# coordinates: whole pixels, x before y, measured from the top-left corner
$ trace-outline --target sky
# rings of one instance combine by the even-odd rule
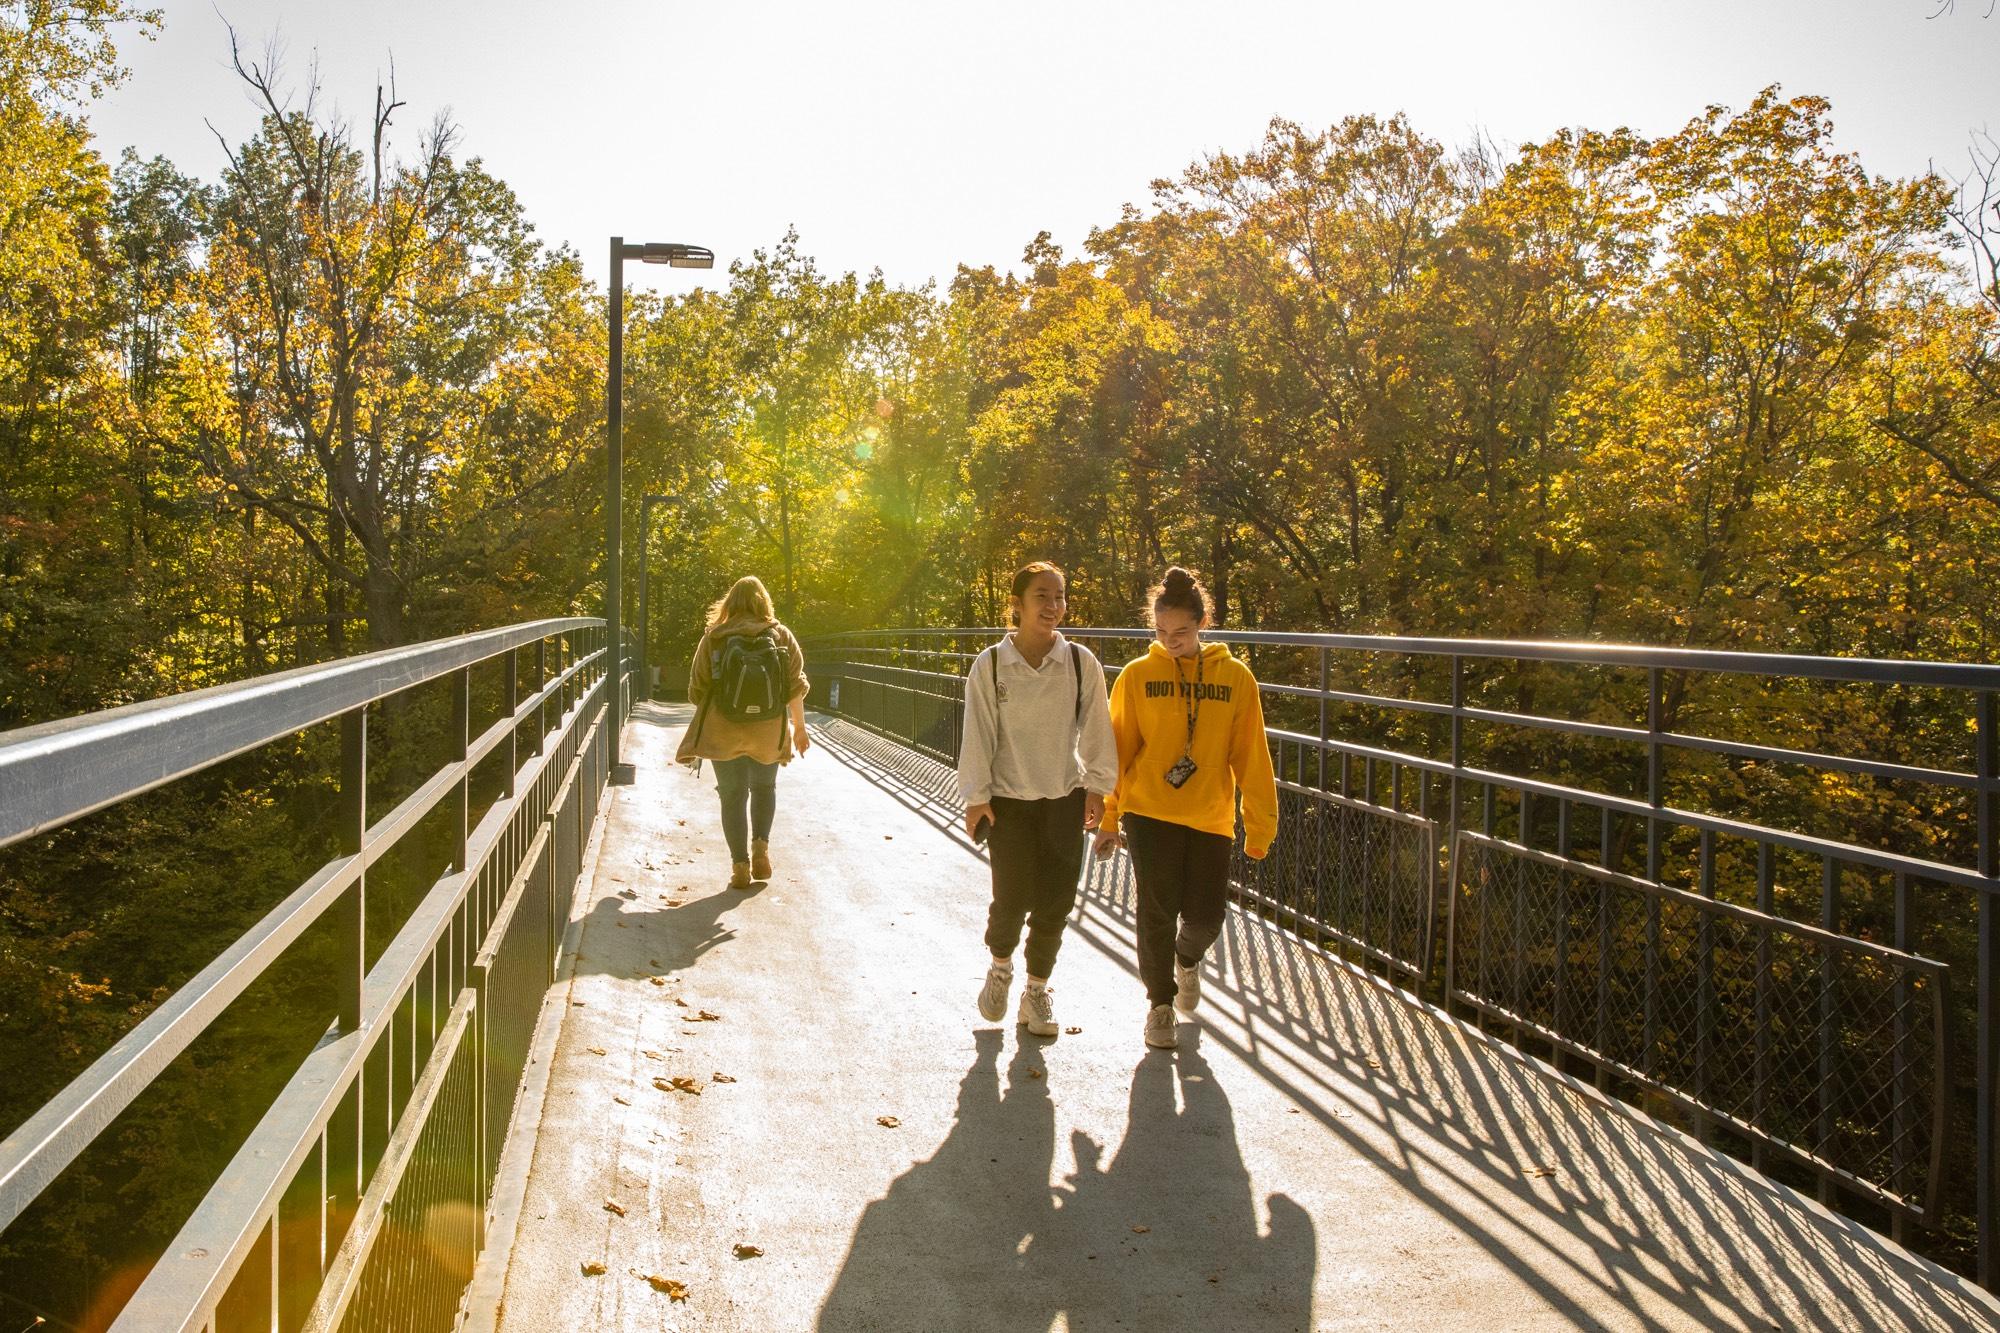
[[[199,0],[166,0],[158,38],[120,42],[131,77],[88,112],[101,149],[113,159],[127,145],[213,182],[225,163],[217,135],[236,143],[255,130],[257,111],[229,66],[229,25],[254,57],[278,42],[287,83],[301,94],[316,64],[324,102],[365,126],[377,81],[393,69],[401,111],[391,141],[411,149],[441,111],[459,127],[463,150],[511,185],[543,240],[576,249],[593,281],[606,280],[608,236],[709,245],[719,257],[714,274],[629,265],[627,282],[672,291],[725,282],[727,262],[773,244],[790,225],[826,271],[881,271],[893,283],[948,282],[958,263],[1018,267],[1023,247],[1043,229],[1067,250],[1205,154],[1252,150],[1275,115],[1320,128],[1349,115],[1406,113],[1421,132],[1455,145],[1482,133],[1520,144],[1573,124],[1668,134],[1713,104],[1741,108],[1765,85],[1830,98],[1837,142],[1879,175],[1962,170],[1972,130],[2000,131],[2000,14],[1977,0],[1377,0],[1216,0],[796,3],[773,0]]]

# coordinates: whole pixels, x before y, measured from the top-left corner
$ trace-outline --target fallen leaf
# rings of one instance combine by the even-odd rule
[[[900,1126],[900,1121],[898,1117],[891,1115],[877,1116],[876,1124],[886,1128],[896,1128]]]
[[[626,1215],[626,1210],[623,1206],[612,1200],[606,1200],[603,1205],[603,1210],[611,1213],[617,1216],[622,1217]]]
[[[658,976],[650,977],[650,985],[662,987],[665,985],[665,980]]]
[[[1213,1285],[1219,1285],[1220,1281],[1220,1274],[1210,1274],[1207,1278],[1207,1282]]]
[[[1184,1081],[1192,1083],[1204,1081],[1204,1076],[1196,1074],[1190,1074],[1185,1077]]]
[[[736,1258],[743,1259],[762,1257],[764,1253],[760,1247],[740,1242],[733,1245],[733,1252]]]
[[[630,1106],[631,1102],[625,1097],[621,1095],[614,1095],[613,1099],[616,1103],[621,1105]]]
[[[1557,1168],[1552,1165],[1540,1165],[1531,1168],[1527,1174],[1533,1178],[1544,1178],[1554,1176],[1557,1172]]]
[[[685,1008],[688,1004],[684,997],[678,996],[672,997],[674,1003]]]
[[[717,1083],[733,1083],[737,1081],[734,1076],[718,1072],[711,1074],[711,1081]]]
[[[677,908],[684,905],[685,900],[676,898],[668,898],[663,900],[665,906],[672,908]]]
[[[662,966],[658,959],[649,959],[648,962],[650,967],[658,968]]]
[[[670,1079],[658,1078],[653,1079],[653,1086],[663,1091],[677,1091],[696,1096],[701,1095],[701,1086],[690,1076],[675,1076]]]
[[[1083,1029],[1079,1026],[1070,1026],[1065,1028],[1065,1032],[1070,1035],[1076,1035],[1081,1033]]]
[[[603,1275],[607,1271],[605,1263],[597,1261],[586,1261],[580,1264],[582,1276],[591,1277]]]
[[[893,835],[883,835],[885,840],[893,840]]]
[[[1366,1060],[1368,1067],[1380,1070],[1382,1067],[1380,1060],[1376,1058],[1371,1057]]]
[[[571,1007],[586,1007],[586,1002],[581,1000],[571,1000]]]
[[[1027,1071],[1030,1079],[1040,1079],[1044,1077],[1044,1070],[1040,1068],[1031,1068]]]
[[[1291,1107],[1286,1109],[1289,1114],[1301,1114],[1300,1108]]]
[[[621,920],[614,923],[617,928],[627,928],[627,923]]]
[[[688,1289],[684,1283],[658,1274],[649,1274],[646,1279],[655,1290],[667,1294],[673,1302],[685,1302],[688,1298]]]
[[[1150,1232],[1150,1227],[1145,1225],[1134,1225],[1131,1229],[1134,1234],[1146,1234]]]
[[[721,1015],[705,1009],[700,1009],[691,1021],[701,1022],[706,1021],[710,1022],[720,1021]]]
[[[653,1060],[660,1060],[664,1058],[661,1053],[654,1050],[648,1049],[641,1052],[644,1057]]]
[[[598,1046],[588,1048],[591,1053],[598,1056],[605,1056],[607,1053],[606,1049]]]

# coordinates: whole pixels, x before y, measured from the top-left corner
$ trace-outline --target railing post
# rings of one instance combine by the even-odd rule
[[[1649,669],[1647,768],[1648,801],[1654,813],[1648,816],[1647,835],[1647,878],[1658,882],[1661,874],[1660,819],[1659,812],[1663,807],[1663,746],[1661,741],[1663,708],[1662,671],[1658,667]]]
[[[1978,1279],[1989,1290],[2000,1286],[2000,1237],[1995,1234],[2000,1222],[2000,1182],[1995,1182],[2000,1156],[1996,1151],[1996,1078],[2000,1078],[2000,936],[2000,808],[2000,694],[1989,690],[1978,693],[1976,704],[1977,827],[1979,872],[1996,883],[1981,893],[1977,910],[1977,983],[1976,1090]]]
[[[365,705],[341,715],[341,769],[337,823],[338,851],[342,856],[359,856],[363,845],[366,823],[367,709]],[[335,932],[341,940],[339,972],[336,991],[339,1024],[343,1032],[352,1032],[360,1027],[362,983],[365,972],[365,868],[332,911]]]
[[[549,639],[545,638],[537,640],[535,647],[535,688],[538,698],[532,756],[537,757],[543,753],[548,728],[547,721],[547,697],[543,693],[549,681],[548,664]]]
[[[502,799],[512,799],[516,794],[516,777],[519,767],[517,715],[520,705],[518,649],[509,650],[505,664],[505,680],[506,712],[509,719],[508,746],[507,750],[508,760],[503,784]]]
[[[471,775],[469,767],[465,767],[469,752],[470,710],[470,666],[455,672],[453,687],[453,715],[449,742],[453,748],[452,761],[461,767],[456,787],[455,802],[456,806],[454,868],[462,874],[468,870],[467,853],[470,824],[470,795]]]
[[[1316,786],[1322,790],[1326,790],[1326,747],[1329,737],[1328,703],[1327,694],[1330,687],[1330,652],[1324,645],[1319,648],[1318,661],[1318,739],[1319,743]]]
[[[1818,1043],[1819,1083],[1816,1151],[1822,1162],[1832,1164],[1835,1150],[1834,1138],[1836,1115],[1834,1080],[1837,1058],[1836,1024],[1837,1020],[1836,963],[1835,951],[1829,946],[1822,949],[1819,1008],[1820,1030]],[[1839,863],[1833,857],[1822,857],[1821,927],[1830,934],[1839,934]],[[1822,1170],[1819,1174],[1818,1197],[1822,1204],[1830,1206],[1835,1202],[1836,1191],[1831,1174]]]

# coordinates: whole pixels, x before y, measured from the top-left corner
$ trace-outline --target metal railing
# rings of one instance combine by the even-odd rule
[[[487,1196],[606,776],[607,699],[603,621],[567,617],[391,650],[0,735],[0,846],[20,840],[324,722],[339,725],[339,846],[337,854],[0,1143],[0,1231],[14,1223],[221,1014],[317,922],[331,922],[340,941],[338,975],[328,1026],[116,1319],[117,1330],[380,1327],[449,1329],[484,1237]],[[387,812],[370,809],[369,709],[434,681],[452,690],[446,760]],[[445,819],[451,861],[370,962],[369,871],[433,815]],[[474,671],[497,673],[501,706],[492,725],[472,735]],[[501,775],[499,795],[474,823],[474,773],[487,763]]]
[[[1544,1057],[1589,1068],[1600,1085],[1863,1218],[1959,1261],[1943,1231],[1961,1213],[1977,1232],[1976,1254],[1963,1257],[1989,1288],[2000,1278],[2000,1137],[2000,706],[2000,667],[1600,645],[1249,632],[1210,635],[1250,658],[1259,679],[1280,791],[1281,833],[1264,862],[1235,857],[1234,890],[1244,904]],[[940,762],[955,763],[963,726],[963,671],[1001,629],[881,630],[810,643],[819,704]],[[1851,753],[1812,738],[1852,730],[1851,692],[1868,695],[1897,721],[1878,738],[1916,754]],[[1146,630],[1067,629],[1115,664],[1146,649]]]

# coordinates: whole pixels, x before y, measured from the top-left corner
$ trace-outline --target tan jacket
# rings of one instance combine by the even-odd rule
[[[676,756],[677,762],[690,763],[697,759],[722,760],[746,756],[760,763],[788,763],[793,755],[789,709],[781,712],[778,720],[744,724],[731,720],[721,710],[710,706],[709,694],[712,683],[711,649],[714,642],[731,635],[754,634],[772,628],[780,648],[789,656],[792,684],[789,699],[804,697],[811,687],[805,673],[803,653],[795,637],[782,623],[755,618],[732,619],[705,633],[694,655],[688,689],[690,702],[696,704],[696,714],[684,734]]]

